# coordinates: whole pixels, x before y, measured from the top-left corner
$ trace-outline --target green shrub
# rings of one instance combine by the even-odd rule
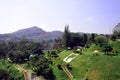
[[[108,44],[102,44],[101,46],[101,50],[104,52],[111,52],[112,51],[112,47]]]
[[[1,78],[5,78],[3,80],[5,79],[6,80],[24,80],[23,74],[18,71],[12,64],[5,60],[0,60],[0,76],[0,80],[2,80]],[[5,77],[5,76],[6,76],[7,77]]]

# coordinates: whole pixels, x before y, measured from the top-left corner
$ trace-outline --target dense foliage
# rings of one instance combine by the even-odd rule
[[[113,29],[113,34],[116,38],[120,38],[120,23],[118,23]]]
[[[1,59],[0,62],[0,80],[24,80],[23,74],[18,71],[15,67],[15,66],[11,64],[11,63],[6,60]]]
[[[69,25],[66,25],[65,28],[63,36],[63,42],[64,48],[70,47],[70,36]]]
[[[30,42],[26,40],[24,40],[19,42],[13,43],[12,42],[6,43],[1,43],[0,45],[4,45],[5,46],[0,46],[1,53],[0,55],[2,59],[3,57],[6,61],[6,58],[9,59],[10,63],[11,61],[12,63],[11,65],[15,63],[16,64],[27,64],[28,62],[28,67],[32,67],[35,69],[32,69],[37,75],[45,77],[45,78],[50,80],[54,80],[55,77],[54,76],[52,72],[52,70],[49,65],[50,65],[50,63],[47,58],[46,59],[41,49],[41,45],[40,43]],[[12,77],[13,76],[12,72],[13,73],[15,74],[15,71],[11,72],[5,69],[1,69],[2,72],[5,72],[6,77],[5,77],[6,79],[8,74],[8,78]],[[22,80],[18,78],[20,77],[17,78],[17,74],[16,77],[17,79],[15,80]],[[4,65],[1,64],[2,67],[5,67],[6,64]],[[12,69],[9,64],[8,68]],[[1,78],[4,78],[4,76],[3,75],[5,74],[1,74],[3,77]]]
[[[4,79],[5,80],[23,80],[23,74],[19,73],[19,71],[15,68],[14,64],[18,64],[30,69],[34,72],[39,76],[41,76],[48,80],[63,79],[67,79],[67,76],[63,70],[63,67],[67,66],[67,67],[72,73],[75,77],[76,80],[85,78],[83,77],[88,77],[85,79],[96,80],[103,80],[103,79],[107,80],[107,79],[111,80],[115,79],[119,79],[119,71],[116,71],[120,69],[118,64],[119,64],[120,47],[119,32],[119,23],[114,29],[114,31],[112,35],[97,34],[91,33],[92,34],[82,33],[71,33],[69,30],[69,26],[67,25],[66,24],[65,29],[61,42],[61,38],[56,39],[54,40],[44,41],[40,42],[42,43],[30,42],[26,40],[23,40],[19,42],[6,42],[0,43],[0,80]],[[72,61],[68,63],[64,62],[63,59],[70,54],[74,54],[78,56]],[[63,44],[64,48],[69,50],[61,50],[62,46]],[[75,55],[72,55],[72,59],[73,57]],[[43,48],[44,52],[42,50]],[[9,59],[9,61],[6,60]],[[62,77],[64,78],[59,78]]]
[[[54,80],[55,77],[54,76],[52,70],[49,65],[50,65],[48,59],[47,59],[42,55],[34,55],[36,56],[32,57],[28,63],[28,66],[32,67],[34,72],[36,72],[37,75],[41,75],[45,77],[43,78],[50,80]]]
[[[33,54],[42,54],[42,52],[40,48],[41,48],[41,45],[39,43],[35,43],[26,41],[22,41],[14,44],[12,49],[8,52],[8,56],[13,62],[18,63],[23,63],[29,60],[30,55]]]

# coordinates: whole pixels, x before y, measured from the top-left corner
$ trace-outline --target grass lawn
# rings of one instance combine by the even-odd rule
[[[68,76],[66,74],[63,70],[60,70],[56,67],[58,66],[52,66],[53,71],[55,76],[56,76],[56,80],[69,80]]]
[[[90,80],[120,80],[120,60],[119,62],[120,58],[118,55],[118,57],[104,56],[97,56],[92,58],[91,59],[93,64],[90,66],[90,70],[88,71],[87,76],[88,76]]]
[[[71,51],[67,50],[69,51],[65,50],[63,51],[59,54],[59,58],[62,59],[62,60],[70,54],[73,52],[70,50]]]
[[[86,77],[89,79],[87,80],[120,80],[120,56],[108,56],[102,55],[94,56],[91,54],[88,53],[90,52],[85,53],[85,51],[82,55],[78,55],[74,60],[70,62],[70,67],[71,65],[72,69],[70,69],[70,71],[73,75],[74,77],[75,75],[75,80],[81,80]],[[59,58],[63,59],[64,58],[69,55],[72,51],[64,51],[59,54]],[[63,76],[62,78],[64,78],[64,80],[66,80],[66,77]]]
[[[104,56],[94,56],[86,57],[81,55],[81,56],[78,57],[73,61],[71,63],[73,69],[71,70],[72,74],[76,77],[77,80],[82,77],[82,78],[86,77],[90,80],[119,80],[120,78],[120,74],[119,76],[120,72],[120,57],[116,57]]]

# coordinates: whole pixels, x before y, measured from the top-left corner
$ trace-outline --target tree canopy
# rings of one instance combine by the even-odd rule
[[[65,25],[65,28],[63,36],[63,44],[64,48],[70,47],[70,36],[69,25]]]
[[[95,37],[95,40],[96,44],[102,45],[103,44],[107,43],[107,38],[103,35],[99,35]]]
[[[116,37],[116,38],[120,38],[120,23],[118,23],[113,29],[113,35],[117,36]]]
[[[48,59],[46,58],[42,55],[35,55],[33,58],[32,57],[28,63],[29,66],[33,67],[33,71],[37,73],[37,75],[41,75],[44,76],[45,79],[50,80],[54,80],[55,77],[54,76],[51,68],[50,68]]]

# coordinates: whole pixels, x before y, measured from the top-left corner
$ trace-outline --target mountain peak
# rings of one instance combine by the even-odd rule
[[[19,30],[15,32],[8,34],[8,36],[4,35],[3,38],[1,34],[0,37],[2,37],[0,40],[1,42],[1,40],[5,41],[3,40],[8,40],[8,39],[12,41],[12,40],[15,41],[20,41],[20,39],[24,38],[30,40],[30,41],[34,41],[38,42],[43,40],[47,40],[55,38],[60,38],[62,36],[62,32],[60,31],[55,31],[49,32],[45,31],[42,29],[36,26],[32,26],[34,27],[31,27]]]
[[[40,28],[36,26],[35,26],[28,28],[19,30],[11,34],[14,36],[22,37],[25,36],[30,36],[42,34],[47,33],[45,31]]]
[[[40,31],[45,32],[45,31],[37,26],[34,26],[29,28],[23,29],[21,30],[29,30],[32,31],[30,30],[35,31]]]
[[[29,28],[39,29],[41,29],[37,26],[34,26],[32,27]]]
[[[30,32],[37,32],[42,33],[46,32],[42,29],[36,26],[32,26],[34,27],[25,28],[27,29],[22,29],[16,32],[26,31],[24,32],[28,31],[27,32],[29,31]]]

